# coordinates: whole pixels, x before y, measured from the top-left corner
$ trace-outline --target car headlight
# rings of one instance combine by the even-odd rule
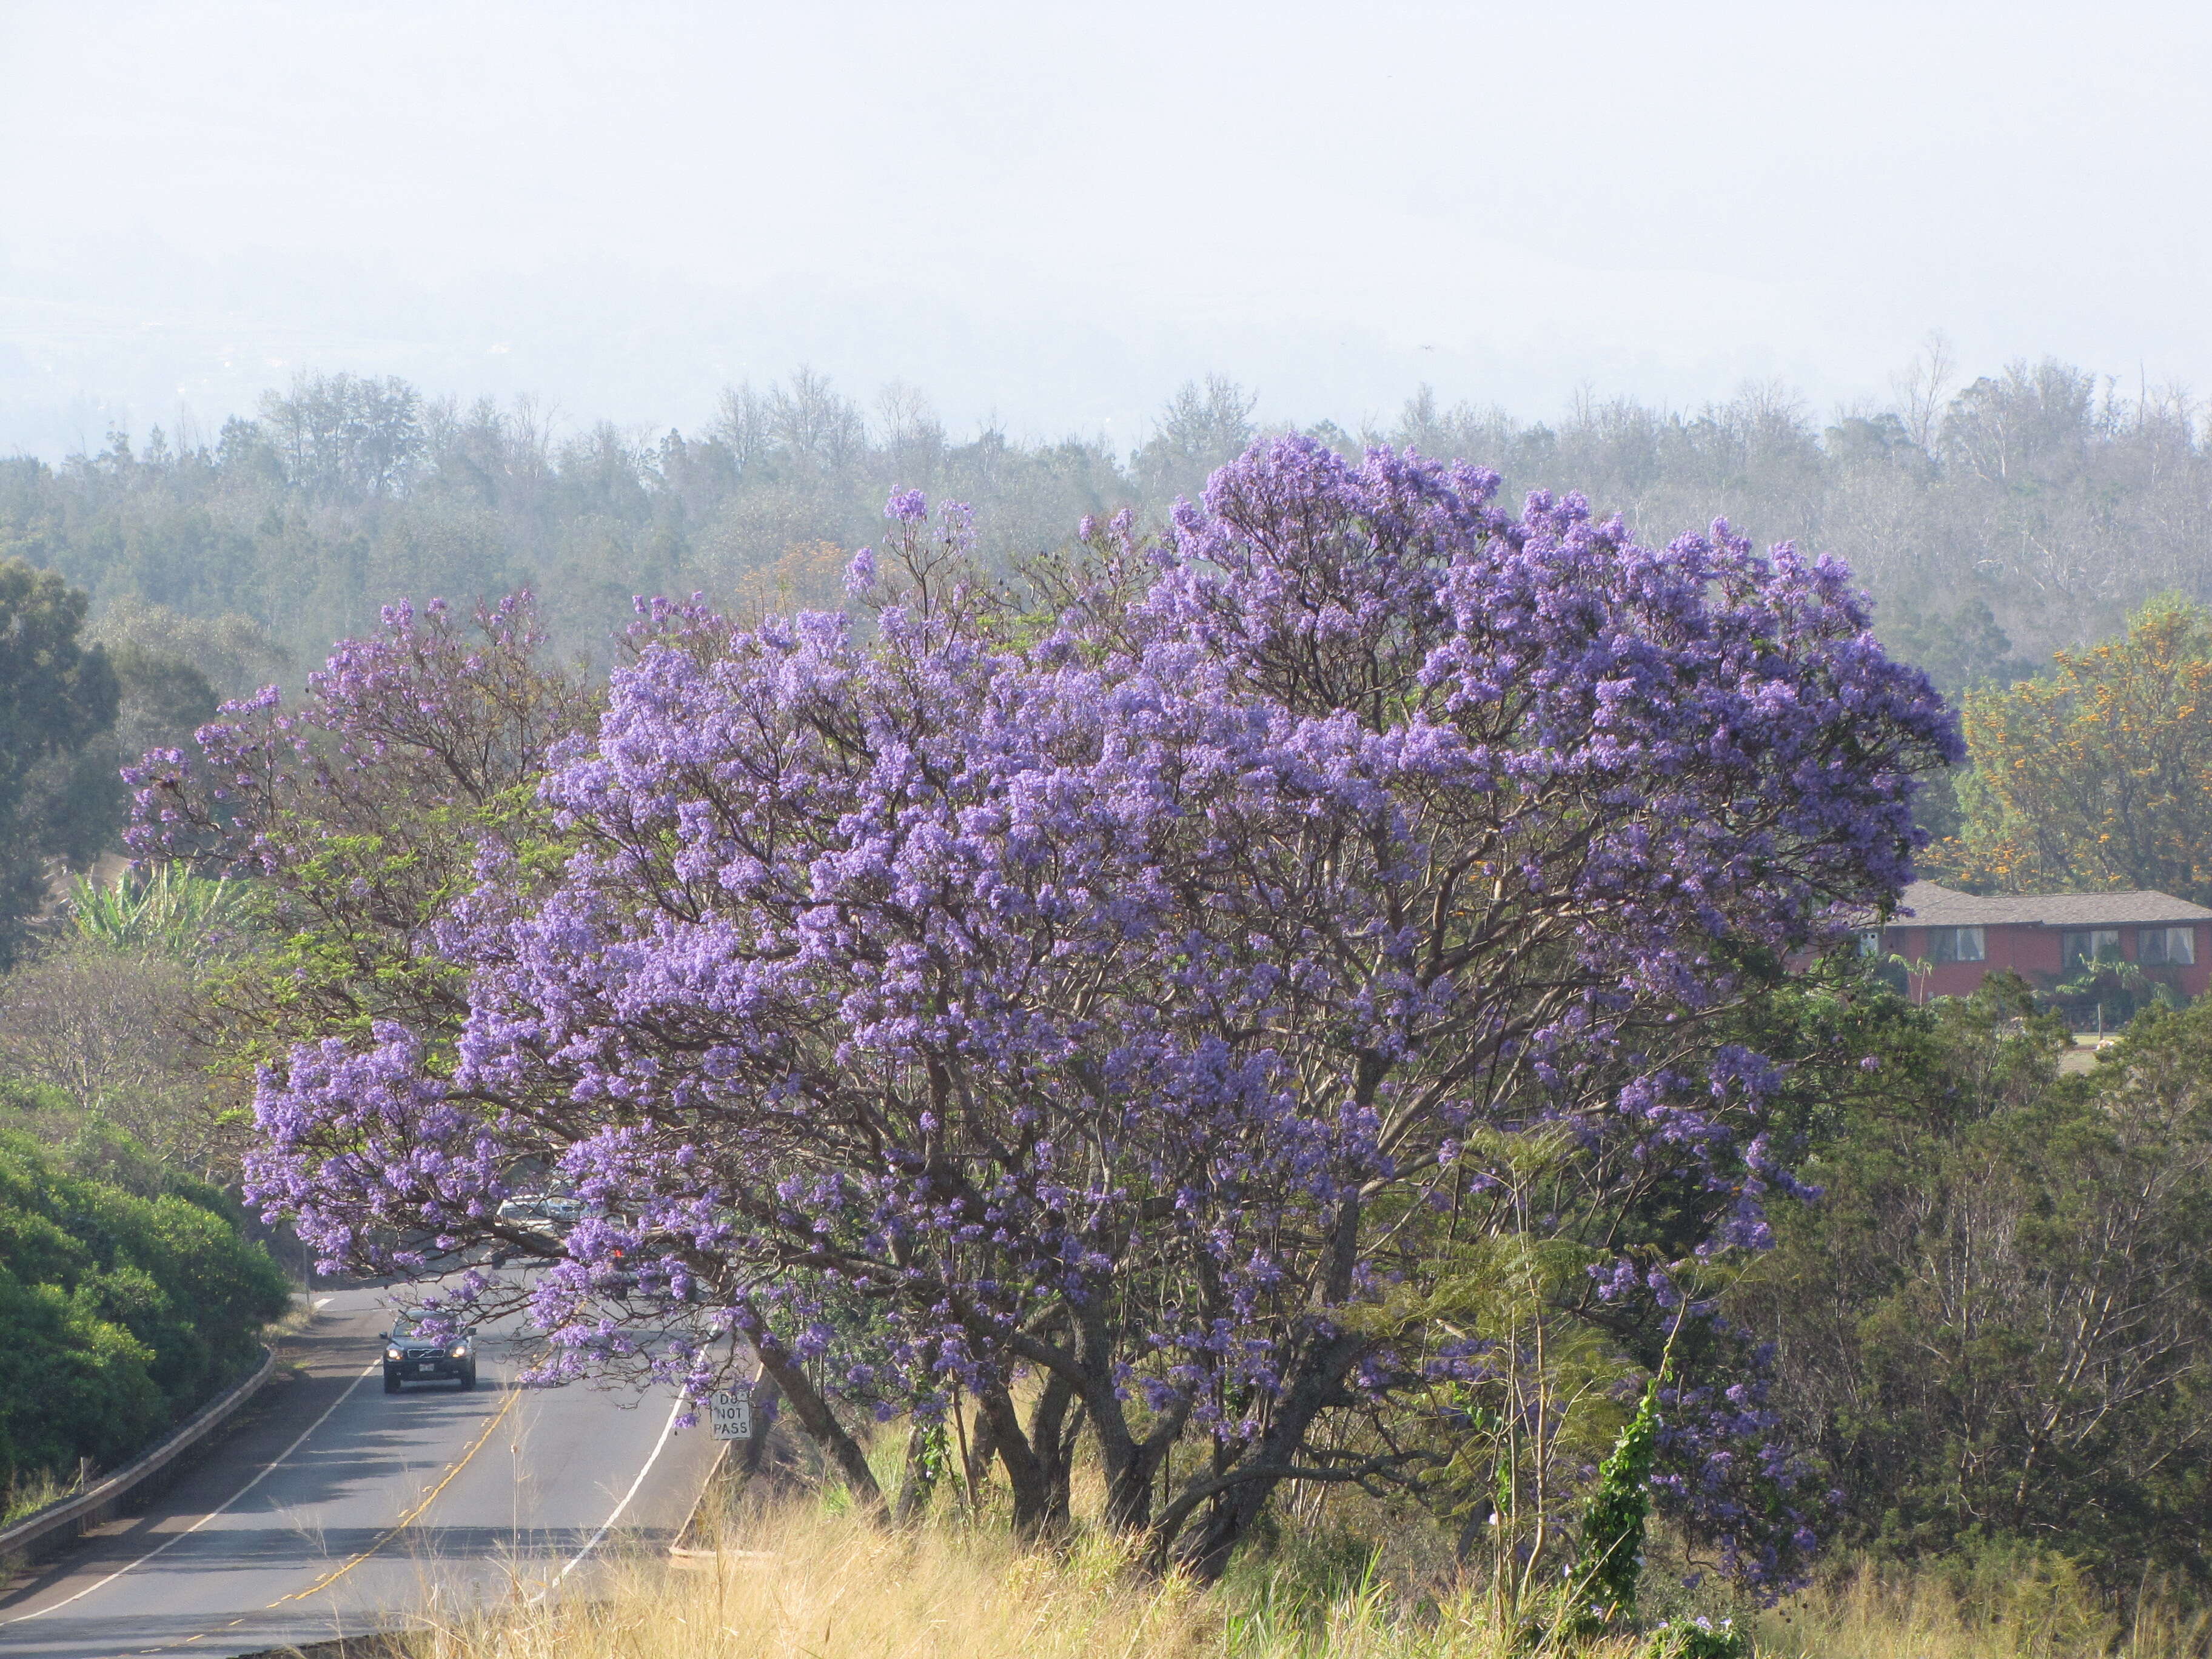
[[[389,1346],[386,1351],[386,1358],[392,1360],[398,1360],[403,1357],[400,1350],[396,1346]]]
[[[456,1358],[462,1358],[467,1357],[468,1348],[466,1343],[460,1343],[453,1346],[450,1351],[451,1357]]]

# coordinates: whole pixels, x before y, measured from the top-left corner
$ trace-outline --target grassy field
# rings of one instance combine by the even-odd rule
[[[1311,1569],[1312,1553],[1294,1548],[1246,1563],[1218,1590],[1146,1578],[1100,1535],[1083,1533],[1064,1553],[1024,1549],[999,1526],[943,1517],[908,1533],[885,1531],[795,1497],[715,1528],[698,1553],[674,1560],[633,1560],[606,1596],[504,1610],[422,1635],[410,1646],[419,1659],[1542,1659],[1498,1629],[1478,1587],[1407,1595],[1371,1572],[1358,1582]],[[2062,1563],[2031,1561],[1981,1575],[1886,1576],[1863,1570],[1742,1620],[1759,1654],[1785,1659],[2196,1659],[2212,1655],[2212,1624],[2149,1604],[2132,1628],[2098,1604]],[[1578,1644],[1589,1659],[1630,1659],[1644,1650],[1637,1638]]]

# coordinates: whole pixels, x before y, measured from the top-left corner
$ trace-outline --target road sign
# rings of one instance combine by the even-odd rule
[[[718,1440],[747,1440],[752,1437],[752,1410],[749,1390],[720,1390],[711,1395],[708,1403],[713,1437]]]

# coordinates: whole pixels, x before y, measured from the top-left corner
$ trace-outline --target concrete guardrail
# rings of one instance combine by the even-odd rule
[[[265,1382],[275,1367],[274,1349],[264,1347],[260,1364],[251,1374],[201,1410],[153,1449],[82,1491],[52,1504],[0,1531],[0,1558],[35,1554],[39,1545],[73,1528],[81,1529],[103,1521],[125,1496],[227,1422]]]

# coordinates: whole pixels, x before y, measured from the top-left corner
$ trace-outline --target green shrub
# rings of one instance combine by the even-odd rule
[[[1751,1659],[1753,1650],[1749,1638],[1726,1620],[1717,1621],[1698,1619],[1668,1622],[1650,1631],[1644,1652],[1644,1659]]]
[[[1571,1621],[1577,1628],[1595,1628],[1634,1613],[1650,1504],[1649,1483],[1657,1445],[1659,1393],[1665,1377],[1655,1374],[1647,1385],[1636,1415],[1600,1468],[1599,1484],[1583,1520],[1580,1574]]]
[[[150,1199],[66,1171],[27,1136],[0,1132],[0,1486],[13,1487],[45,1472],[71,1471],[81,1455],[108,1467],[126,1460],[171,1423],[189,1413],[250,1361],[260,1327],[283,1312],[290,1290],[279,1268],[219,1211],[172,1192]]]

